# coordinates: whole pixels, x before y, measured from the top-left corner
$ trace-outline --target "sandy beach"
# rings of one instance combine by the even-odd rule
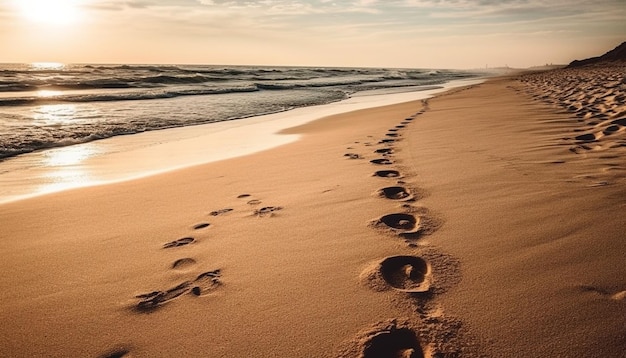
[[[626,344],[626,239],[626,119],[624,66],[612,66],[558,70],[495,78],[481,84],[454,89],[429,99],[333,115],[283,132],[302,136],[298,141],[258,153],[124,182],[76,189],[0,205],[1,228],[0,357],[282,357],[625,357]]]

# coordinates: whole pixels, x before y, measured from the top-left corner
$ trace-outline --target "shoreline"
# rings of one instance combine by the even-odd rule
[[[517,78],[505,77],[443,93],[431,99],[360,110],[328,117],[285,130],[287,134],[303,136],[298,141],[261,152],[115,184],[82,188],[0,205],[0,215],[8,228],[0,233],[3,272],[0,317],[5,323],[0,334],[0,344],[11,356],[188,357],[301,357],[370,358],[382,356],[461,356],[465,357],[552,356],[620,356],[626,341],[622,331],[626,314],[626,281],[622,265],[626,244],[623,240],[626,168],[622,129],[586,144],[586,153],[576,154],[580,127],[602,128],[619,119],[607,111],[605,121],[584,120],[535,98],[561,98],[547,87],[529,87]],[[598,83],[580,81],[582,94]]]
[[[279,131],[333,115],[368,108],[424,99],[453,88],[483,82],[484,77],[451,81],[436,88],[428,88],[418,91],[383,94],[363,92],[345,100],[324,105],[298,108],[282,112],[222,122],[152,131],[126,136],[119,136],[86,143],[34,152],[7,159],[0,164],[0,181],[3,185],[0,191],[0,204],[76,188],[137,179],[166,172],[255,153],[297,141],[297,136],[276,135]]]

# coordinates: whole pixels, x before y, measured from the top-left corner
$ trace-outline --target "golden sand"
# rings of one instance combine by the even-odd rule
[[[1,205],[1,264],[0,355],[15,357],[473,357],[576,356],[619,357],[626,346],[626,275],[624,271],[626,215],[626,150],[623,106],[624,74],[607,68],[604,76],[573,80],[563,94],[564,71],[495,80],[450,92],[431,99],[331,116],[285,132],[303,134],[302,140],[272,150],[123,183],[79,189]],[[562,109],[568,98],[586,111]]]

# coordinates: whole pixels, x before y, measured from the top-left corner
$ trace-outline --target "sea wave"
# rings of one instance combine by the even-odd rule
[[[186,88],[160,90],[114,93],[96,93],[74,94],[55,94],[43,96],[36,95],[17,97],[0,98],[0,107],[5,106],[42,105],[46,104],[65,103],[102,102],[118,101],[141,100],[163,99],[184,96],[205,95],[235,93],[251,92],[258,91],[259,87],[254,86],[223,88],[185,89]]]
[[[390,80],[424,80],[435,77],[444,78],[467,75],[466,73],[447,71],[374,69],[280,67],[276,68],[240,67],[126,65],[113,66],[96,65],[73,65],[59,69],[25,69],[13,68],[1,69],[0,92],[11,92],[41,90],[119,89],[128,88],[151,88],[178,85],[214,84],[227,82],[240,84],[255,83],[266,89],[306,87],[345,86],[366,83],[384,82]]]
[[[212,66],[192,65],[102,65],[98,64],[53,66],[49,68],[24,64],[0,65],[0,159],[38,150],[87,142],[100,139],[161,129],[230,120],[277,112],[305,106],[324,104],[343,99],[357,92],[373,90],[396,92],[405,88],[412,90],[445,83],[449,80],[476,76],[480,74],[450,70],[353,68],[303,67]]]

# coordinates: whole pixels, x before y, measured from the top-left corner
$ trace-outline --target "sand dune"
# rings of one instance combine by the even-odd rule
[[[525,90],[535,98],[570,112],[576,116],[577,127],[573,131],[571,136],[566,138],[571,151],[578,154],[594,155],[600,158],[613,155],[622,156],[626,150],[626,80],[624,76],[626,72],[626,62],[617,63],[580,68],[568,68],[546,73],[527,75],[521,79],[529,87]],[[610,170],[624,170],[624,168]]]

